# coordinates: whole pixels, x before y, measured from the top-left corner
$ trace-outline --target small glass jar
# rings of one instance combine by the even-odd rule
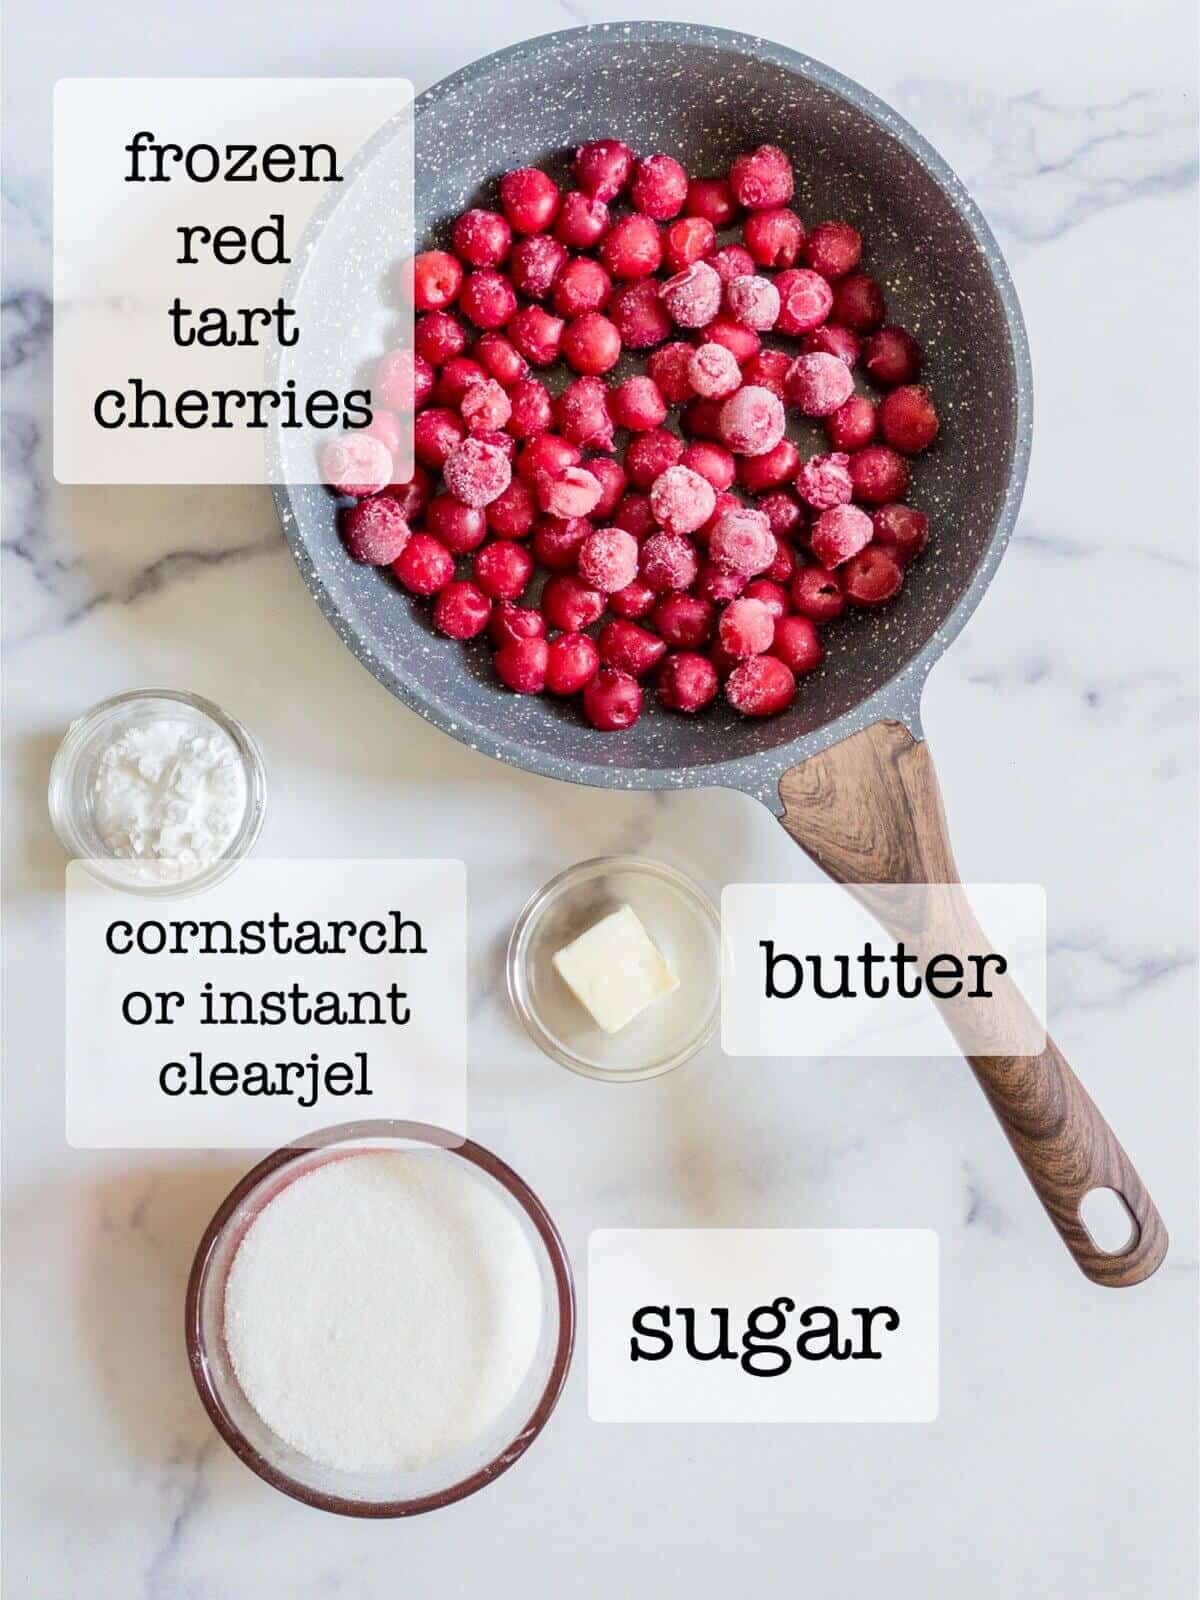
[[[197,1248],[187,1287],[184,1329],[190,1370],[204,1408],[225,1442],[251,1470],[278,1490],[310,1506],[338,1514],[369,1518],[403,1517],[429,1511],[464,1498],[493,1481],[523,1454],[547,1423],[566,1381],[574,1348],[575,1304],[572,1272],[565,1246],[548,1212],[519,1176],[489,1150],[429,1125],[383,1120],[349,1124],[318,1131],[274,1152],[243,1177],[217,1209]],[[290,1183],[328,1162],[390,1150],[417,1150],[427,1159],[458,1163],[465,1180],[481,1184],[517,1218],[538,1262],[542,1288],[542,1325],[537,1348],[522,1386],[485,1434],[453,1453],[412,1471],[355,1473],[323,1465],[307,1457],[276,1435],[254,1410],[238,1382],[226,1344],[224,1328],[226,1282],[239,1246],[261,1211]]]
[[[101,702],[70,725],[54,758],[49,777],[48,802],[53,829],[72,858],[83,861],[92,875],[109,886],[148,896],[186,895],[204,890],[224,879],[253,848],[264,821],[267,793],[266,771],[259,747],[245,727],[214,703],[191,692],[161,689],[128,691]],[[213,861],[190,870],[173,871],[170,862],[112,856],[99,835],[95,813],[95,782],[100,759],[111,741],[128,728],[150,723],[164,716],[195,721],[200,729],[206,724],[227,736],[239,759],[244,777],[245,803],[240,825],[222,853]]]
[[[605,1081],[628,1082],[654,1077],[682,1065],[712,1039],[720,1017],[720,917],[709,895],[685,873],[662,862],[624,855],[597,858],[576,864],[549,881],[527,902],[512,932],[506,957],[508,990],[514,1009],[533,1041],[552,1059],[580,1074]],[[554,954],[622,904],[630,906],[678,979],[676,989],[658,997],[618,1033],[608,1034],[597,1025],[553,965]]]

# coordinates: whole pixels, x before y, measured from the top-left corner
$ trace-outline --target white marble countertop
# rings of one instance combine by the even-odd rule
[[[810,1593],[1181,1600],[1195,1592],[1196,1062],[1194,942],[1195,350],[1194,39],[1187,0],[969,6],[938,0],[799,8],[752,0],[735,12],[695,0],[685,14],[778,37],[862,80],[922,129],[973,189],[1008,254],[1031,330],[1038,402],[1033,469],[1015,542],[981,608],[930,681],[924,709],[966,878],[1044,882],[1049,895],[1051,1020],[1057,1037],[1140,1165],[1173,1234],[1170,1258],[1148,1285],[1120,1294],[1093,1289],[1071,1268],[961,1063],[731,1063],[715,1052],[664,1080],[617,1092],[574,1078],[539,1057],[509,1018],[498,980],[508,920],[527,892],[564,863],[617,846],[672,853],[712,880],[814,875],[766,811],[733,794],[613,795],[542,782],[475,756],[397,706],[342,647],[301,586],[263,490],[59,490],[48,467],[51,80],[75,74],[409,74],[421,88],[478,54],[531,34],[621,14],[585,0],[444,0],[436,7],[112,3],[85,13],[65,0],[12,0],[5,72],[5,893],[5,1589],[14,1600],[202,1600],[390,1596]],[[63,1135],[61,855],[43,801],[49,759],[68,719],[100,696],[144,681],[189,686],[229,706],[263,739],[274,777],[265,853],[466,854],[472,867],[473,1132],[519,1166],[559,1220],[578,1268],[595,1225],[923,1225],[939,1230],[942,1253],[942,1405],[936,1425],[901,1428],[620,1428],[587,1421],[582,1358],[543,1440],[487,1493],[413,1524],[353,1524],[290,1504],[245,1471],[217,1439],[195,1399],[181,1348],[182,1285],[199,1231],[243,1158],[72,1152]]]

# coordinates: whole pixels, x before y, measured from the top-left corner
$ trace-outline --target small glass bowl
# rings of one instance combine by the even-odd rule
[[[530,1037],[552,1059],[580,1074],[604,1081],[629,1082],[655,1077],[681,1065],[707,1044],[717,1029],[720,1006],[720,921],[712,900],[691,878],[670,865],[629,855],[596,858],[576,864],[549,881],[527,902],[512,932],[507,953],[507,981],[511,1003]],[[608,1035],[596,1024],[553,966],[553,955],[610,912],[628,903],[680,981],[674,992],[660,996],[620,1032]]]
[[[569,1371],[574,1346],[575,1304],[572,1271],[563,1241],[544,1206],[514,1171],[483,1147],[426,1124],[379,1120],[346,1124],[317,1132],[274,1152],[246,1174],[221,1204],[198,1245],[188,1283],[185,1307],[185,1334],[189,1365],[201,1400],[221,1438],[250,1469],[279,1491],[316,1509],[359,1518],[395,1518],[423,1513],[464,1498],[493,1481],[526,1451],[552,1413]],[[469,1174],[501,1199],[522,1224],[538,1262],[542,1286],[542,1325],[537,1350],[521,1388],[491,1428],[468,1446],[414,1471],[356,1474],[314,1462],[278,1437],[252,1408],[235,1375],[224,1337],[224,1299],[228,1276],[239,1245],[263,1208],[288,1184],[322,1164],[363,1153],[417,1148],[432,1159],[462,1162]]]
[[[149,689],[124,692],[101,702],[70,725],[54,758],[50,772],[48,798],[51,821],[59,839],[72,858],[83,861],[93,876],[115,888],[151,897],[189,895],[210,887],[227,877],[255,845],[264,820],[267,792],[265,765],[257,743],[237,720],[207,699],[185,691]],[[240,827],[223,854],[208,866],[184,877],[170,876],[164,864],[111,857],[100,838],[94,817],[93,786],[99,756],[118,729],[146,722],[165,714],[179,715],[181,708],[214,724],[230,739],[242,762],[246,787],[246,808]]]

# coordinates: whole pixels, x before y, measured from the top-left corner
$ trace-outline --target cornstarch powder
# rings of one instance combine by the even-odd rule
[[[519,1219],[463,1162],[435,1151],[377,1151],[331,1160],[283,1188],[252,1223],[234,1258],[225,1290],[225,1337],[234,1370],[248,1401],[271,1430],[311,1460],[358,1473],[418,1469],[471,1443],[497,1420],[517,1393],[533,1362],[542,1322],[543,1294],[537,1259]]]

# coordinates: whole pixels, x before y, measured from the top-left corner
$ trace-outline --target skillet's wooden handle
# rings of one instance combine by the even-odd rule
[[[1127,1287],[1147,1279],[1162,1262],[1169,1242],[1165,1226],[1121,1144],[1050,1038],[1039,1056],[968,1056],[970,1064],[1040,1200],[1078,1266],[1093,1283]],[[844,884],[958,883],[934,766],[927,747],[899,723],[881,721],[785,772],[778,787],[784,804],[783,826],[829,876]],[[1079,1217],[1083,1197],[1100,1186],[1119,1193],[1135,1222],[1133,1235],[1122,1250],[1110,1254],[1098,1248]],[[1013,1012],[1027,1007],[1012,982],[1002,979]],[[950,1028],[958,1035],[952,1008],[942,1008]]]

